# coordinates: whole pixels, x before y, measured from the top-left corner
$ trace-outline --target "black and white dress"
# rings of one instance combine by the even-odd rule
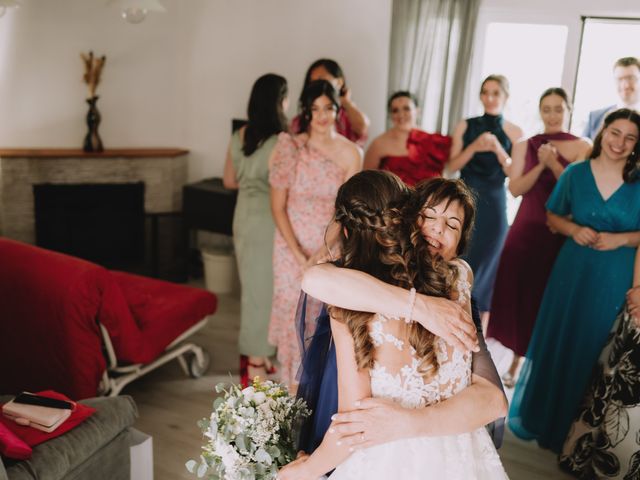
[[[596,366],[591,384],[559,457],[560,467],[583,480],[601,478],[627,480],[640,479],[640,329],[629,314],[625,306],[617,318],[609,338]]]

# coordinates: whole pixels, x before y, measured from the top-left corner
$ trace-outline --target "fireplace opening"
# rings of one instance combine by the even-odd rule
[[[103,184],[33,184],[35,211],[36,244],[42,247],[79,257],[102,265],[108,268],[131,270],[145,262],[145,239],[144,182],[131,183]]]

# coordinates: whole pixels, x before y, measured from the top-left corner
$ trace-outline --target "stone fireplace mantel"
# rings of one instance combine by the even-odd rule
[[[0,149],[0,235],[29,243],[35,243],[35,229],[33,185],[42,183],[61,184],[145,182],[145,213],[173,212],[180,211],[182,206],[182,188],[187,180],[188,149],[139,148],[135,149],[114,149],[88,153],[78,149]]]

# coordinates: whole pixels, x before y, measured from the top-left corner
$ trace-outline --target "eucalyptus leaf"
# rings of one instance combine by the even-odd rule
[[[272,457],[277,458],[281,456],[281,452],[279,448],[275,445],[268,448],[268,452]]]
[[[207,465],[205,463],[201,463],[198,467],[197,472],[197,477],[199,478],[203,478],[206,473],[207,469]]]
[[[235,441],[236,445],[240,451],[246,451],[248,450],[246,446],[246,438],[244,434],[239,434],[238,436],[237,434]]]
[[[195,460],[190,460],[185,463],[186,470],[187,469],[190,473],[194,473],[197,463]]]

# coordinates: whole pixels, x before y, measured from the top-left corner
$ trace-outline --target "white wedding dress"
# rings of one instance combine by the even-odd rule
[[[433,479],[438,480],[483,480],[508,479],[491,438],[484,427],[470,433],[435,437],[419,437],[400,440],[356,451],[344,462],[337,467],[330,480],[374,479],[387,480]],[[374,367],[370,370],[372,397],[391,399],[407,408],[417,408],[434,404],[453,396],[468,386],[471,378],[471,355],[452,348],[438,337],[435,343],[439,365],[439,370],[435,377],[426,380],[417,370],[419,363],[414,350],[406,339],[407,324],[401,319],[375,315],[370,324],[370,335],[376,349]],[[469,287],[467,281],[458,282],[459,301],[464,304],[469,298]]]

